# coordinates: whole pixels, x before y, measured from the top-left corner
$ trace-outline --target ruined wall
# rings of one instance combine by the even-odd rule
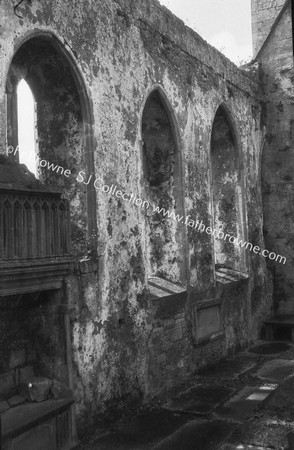
[[[36,299],[34,295],[27,294],[20,300],[15,296],[11,296],[1,301],[1,314],[0,318],[1,336],[1,342],[0,351],[1,355],[0,376],[2,381],[0,390],[1,401],[7,389],[7,383],[2,380],[12,380],[12,383],[8,383],[11,394],[15,396],[16,386],[30,380],[35,376],[56,379],[63,384],[68,385],[66,359],[66,342],[64,326],[64,315],[58,311],[61,300],[56,293],[47,291],[41,295],[42,299]]]
[[[1,65],[4,75],[0,77],[0,125],[1,147],[6,146],[6,79],[13,56],[25,37],[41,35],[47,39],[54,35],[75,69],[83,80],[82,99],[88,96],[93,120],[83,126],[84,139],[82,148],[78,138],[78,155],[84,154],[86,160],[93,153],[94,166],[76,157],[74,138],[70,143],[74,148],[67,152],[66,164],[77,169],[63,187],[64,193],[80,191],[79,195],[71,196],[72,221],[76,231],[73,235],[76,259],[75,270],[66,280],[67,294],[71,308],[76,407],[80,427],[84,427],[95,414],[139,402],[177,383],[199,366],[213,362],[228,351],[241,347],[259,335],[260,319],[268,312],[270,300],[264,258],[248,251],[246,255],[246,280],[234,282],[229,290],[216,286],[213,236],[184,224],[186,242],[178,246],[186,266],[186,274],[182,284],[187,287],[185,296],[166,311],[162,299],[148,300],[149,235],[147,236],[150,211],[143,208],[134,199],[143,199],[146,191],[142,150],[142,116],[148,95],[156,89],[164,93],[176,121],[173,125],[181,160],[179,172],[182,177],[183,210],[191,219],[212,227],[211,164],[210,160],[212,127],[219,105],[225,105],[230,114],[241,159],[243,191],[242,196],[245,238],[254,245],[263,247],[259,165],[261,144],[264,132],[261,122],[260,94],[257,82],[229,61],[155,1],[129,1],[125,0],[70,2],[53,1],[49,4],[36,0],[30,6],[25,0],[18,9],[19,18],[15,15],[10,0],[1,2]],[[198,303],[210,301],[214,296],[222,305],[222,318],[217,339],[198,342],[195,318]],[[97,241],[91,240],[91,248],[76,245],[80,229],[83,245],[85,227],[94,229],[97,225]],[[62,150],[51,140],[50,158]],[[109,190],[112,185],[129,196],[124,198]],[[87,110],[81,100],[82,115]],[[83,170],[81,176],[77,178],[77,170]]]
[[[269,33],[275,21],[283,6],[287,0],[251,0],[252,22],[253,48],[254,55],[257,54]]]
[[[293,170],[294,166],[293,153],[293,63],[291,10],[289,3],[283,15],[277,23],[268,41],[259,55],[257,60],[261,62],[262,75],[262,82],[265,94],[267,132],[262,155],[262,174],[264,221],[264,231],[266,247],[272,251],[287,258],[286,264],[268,261],[274,279],[274,292],[275,306],[279,313],[289,313],[294,311],[293,294],[294,281],[293,274],[293,244],[294,240],[293,217],[293,203],[294,199]]]

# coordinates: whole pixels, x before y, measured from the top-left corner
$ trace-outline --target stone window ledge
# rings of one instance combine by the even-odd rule
[[[195,342],[194,343],[194,347],[201,347],[219,340],[221,340],[225,339],[225,335],[224,331],[221,331],[217,332],[199,339]]]
[[[185,293],[187,290],[186,286],[180,285],[181,284],[176,284],[164,279],[157,277],[150,277],[148,280],[148,286],[150,299],[154,299],[164,297],[172,296]]]
[[[245,280],[249,278],[249,274],[248,273],[237,270],[232,269],[230,268],[217,266],[215,271],[216,279],[216,281],[221,283],[222,284],[226,284]]]

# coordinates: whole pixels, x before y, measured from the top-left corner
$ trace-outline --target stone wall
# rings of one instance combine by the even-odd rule
[[[261,325],[260,318],[269,314],[270,299],[268,292],[265,259],[248,251],[244,252],[245,281],[235,279],[230,295],[220,295],[224,313],[221,342],[214,343],[210,337],[199,346],[193,335],[195,324],[194,309],[198,302],[210,301],[216,288],[215,251],[212,236],[182,222],[181,241],[177,240],[179,233],[174,221],[169,221],[171,268],[175,254],[181,252],[181,283],[186,289],[186,295],[176,307],[165,312],[166,299],[158,299],[151,304],[148,299],[149,235],[150,211],[138,206],[146,193],[142,141],[142,115],[149,95],[157,89],[167,111],[177,148],[178,170],[173,182],[177,179],[177,193],[172,200],[176,212],[178,200],[182,202],[181,208],[191,219],[213,227],[212,179],[210,158],[212,129],[216,113],[221,105],[226,112],[239,154],[240,186],[238,190],[241,204],[239,217],[245,239],[263,248],[260,179],[260,154],[265,129],[261,119],[260,87],[254,76],[239,69],[156,1],[129,1],[125,0],[70,2],[22,2],[15,15],[10,0],[1,2],[1,65],[3,74],[0,78],[0,143],[3,150],[7,144],[7,110],[6,83],[13,56],[22,50],[22,44],[31,37],[44,39],[51,43],[69,67],[79,95],[80,109],[73,95],[66,121],[55,112],[41,134],[50,147],[44,144],[44,155],[63,163],[72,171],[69,178],[61,181],[47,173],[46,183],[58,185],[71,201],[75,270],[66,280],[68,301],[71,307],[76,409],[80,428],[86,426],[95,415],[133,405],[181,381],[195,369],[245,345],[258,336]],[[70,97],[67,83],[61,83],[58,92],[69,103]],[[50,133],[57,129],[62,137],[62,127],[67,139],[50,139]],[[49,74],[43,71],[42,88],[46,93],[46,78]],[[115,195],[114,187],[128,196]],[[77,141],[70,132],[77,130]],[[66,155],[62,162],[57,156],[61,154]]]
[[[0,412],[25,402],[27,384],[37,381],[34,377],[45,380],[50,388],[50,382],[60,383],[64,386],[68,386],[69,378],[68,374],[64,317],[61,305],[65,303],[61,292],[49,291],[38,295],[32,294],[26,294],[22,296],[11,296],[1,299],[1,309],[0,320],[1,340],[0,353],[1,357],[0,374]]]
[[[264,231],[266,247],[277,254],[282,255],[287,259],[286,263],[269,262],[269,267],[272,272],[274,283],[274,292],[275,306],[279,313],[294,313],[293,292],[294,281],[293,274],[293,254],[294,232],[293,223],[294,213],[293,209],[294,195],[293,172],[294,165],[293,154],[293,100],[294,96],[293,85],[293,60],[291,10],[289,4],[258,57],[261,64],[262,74],[262,82],[265,94],[265,108],[267,127],[267,132],[262,155],[262,174],[264,221]]]
[[[148,342],[149,354],[149,377],[148,393],[158,393],[168,389],[176,385],[179,379],[184,380],[193,367],[193,363],[191,360],[191,352],[190,335],[186,318],[186,294],[177,294],[164,299],[160,298],[155,300],[150,300],[150,309],[152,316],[152,331]]]
[[[253,46],[254,55],[257,54],[268,35],[283,6],[288,0],[251,0],[252,22]]]

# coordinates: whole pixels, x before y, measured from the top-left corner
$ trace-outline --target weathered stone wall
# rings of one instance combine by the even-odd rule
[[[294,96],[293,83],[293,65],[292,36],[291,9],[289,4],[258,57],[262,70],[262,82],[265,94],[267,132],[262,155],[262,175],[265,243],[268,249],[287,258],[286,264],[268,260],[274,281],[274,299],[279,313],[294,312],[293,291],[294,282],[293,271],[293,252],[294,234],[293,223],[294,213],[293,209],[294,197],[293,171],[294,167],[293,152],[293,100]]]
[[[191,348],[189,328],[186,318],[186,294],[179,294],[168,297],[156,299],[150,302],[150,309],[152,316],[152,332],[148,341],[149,357],[149,376],[148,393],[157,393],[170,388],[176,385],[179,379],[184,379],[191,370],[195,367],[191,358],[192,353]]]
[[[283,6],[287,0],[251,0],[252,22],[253,46],[254,55],[257,54],[268,35],[277,17]]]
[[[36,0],[30,6],[25,0],[17,11],[22,18],[15,16],[10,0],[1,2],[1,35],[0,120],[1,148],[6,146],[6,79],[13,56],[25,38],[41,35],[50,40],[52,35],[56,37],[62,56],[67,57],[77,78],[84,80],[79,88],[82,114],[90,108],[92,119],[84,124],[84,142],[81,151],[89,162],[79,169],[74,149],[67,154],[66,163],[85,172],[78,178],[75,172],[63,187],[65,192],[81,192],[71,200],[74,239],[79,239],[78,228],[82,232],[81,244],[85,242],[83,231],[87,228],[92,247],[74,244],[76,259],[75,272],[67,278],[67,293],[71,307],[76,406],[80,427],[85,426],[91,417],[113,407],[118,411],[120,407],[140,401],[177,383],[199,366],[213,362],[228,351],[244,345],[259,335],[260,318],[268,313],[270,299],[267,292],[265,259],[247,251],[245,256],[248,279],[234,283],[228,295],[220,294],[223,307],[223,318],[221,344],[208,341],[199,347],[193,336],[194,320],[193,310],[198,301],[210,300],[216,285],[213,240],[211,235],[186,226],[184,235],[187,240],[182,246],[186,267],[187,300],[164,314],[160,299],[149,302],[147,292],[148,243],[147,229],[148,211],[113,194],[102,192],[101,185],[116,186],[121,191],[143,199],[145,190],[142,151],[142,116],[148,96],[155,88],[164,93],[174,120],[174,132],[181,157],[181,172],[186,216],[213,227],[210,153],[212,128],[216,112],[221,104],[229,111],[241,159],[242,177],[242,219],[246,240],[263,248],[260,182],[260,152],[264,131],[261,121],[261,107],[258,83],[210,46],[156,1],[131,1],[127,0],[68,2],[53,0],[50,4]],[[97,239],[89,235],[96,227],[98,231]],[[53,141],[50,158],[55,154]],[[89,98],[88,105],[83,104],[84,98]],[[91,151],[94,163],[91,170]]]
[[[5,410],[9,403],[9,397],[15,395],[20,385],[26,381],[32,381],[32,377],[46,377],[57,380],[65,385],[68,384],[65,329],[64,324],[64,315],[60,310],[60,304],[65,303],[61,293],[47,291],[36,300],[33,295],[28,294],[20,300],[17,296],[10,296],[5,300],[1,299],[1,314],[0,318],[1,340],[0,352],[1,356],[0,375],[0,390],[1,400],[8,400],[2,403]]]

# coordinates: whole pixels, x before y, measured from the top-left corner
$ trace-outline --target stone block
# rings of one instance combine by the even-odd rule
[[[7,372],[9,373],[1,374],[0,377],[0,395],[7,395],[16,388],[13,375],[13,372]]]
[[[166,362],[167,358],[165,353],[161,353],[163,354],[158,355],[157,359],[158,363],[160,363],[161,364]]]
[[[183,336],[181,327],[176,327],[178,328],[175,328],[172,334],[171,338],[172,342],[174,342],[182,339]]]
[[[25,349],[14,349],[16,350],[12,350],[10,355],[9,366],[12,369],[24,365],[26,362],[26,353]]]
[[[41,402],[47,399],[49,396],[52,383],[50,379],[46,378],[33,378],[29,383],[25,383],[20,385],[20,391],[21,395],[25,397],[27,400],[35,402]]]
[[[10,397],[7,401],[7,402],[10,407],[14,407],[19,405],[25,402],[25,398],[24,397],[19,395],[17,395]]]
[[[0,414],[1,414],[9,409],[10,407],[7,401],[1,401],[0,404]]]
[[[161,329],[155,328],[157,329],[153,329],[152,332],[152,338],[160,337],[162,334],[162,329],[160,328]]]
[[[163,340],[163,338],[161,337],[155,337],[157,338],[153,338],[152,341],[152,345],[155,346],[160,346]]]
[[[52,394],[55,399],[61,399],[72,398],[73,396],[73,394],[70,388],[56,380],[54,380],[52,384],[51,391]]]
[[[33,366],[27,366],[23,368],[20,368],[19,371],[19,383],[27,383],[31,381],[34,377],[34,371]]]
[[[29,346],[27,352],[27,361],[28,363],[32,363],[36,361],[37,357],[36,349]]]
[[[62,361],[56,361],[54,369],[54,377],[61,380],[67,380],[68,378],[68,371],[66,363]]]

